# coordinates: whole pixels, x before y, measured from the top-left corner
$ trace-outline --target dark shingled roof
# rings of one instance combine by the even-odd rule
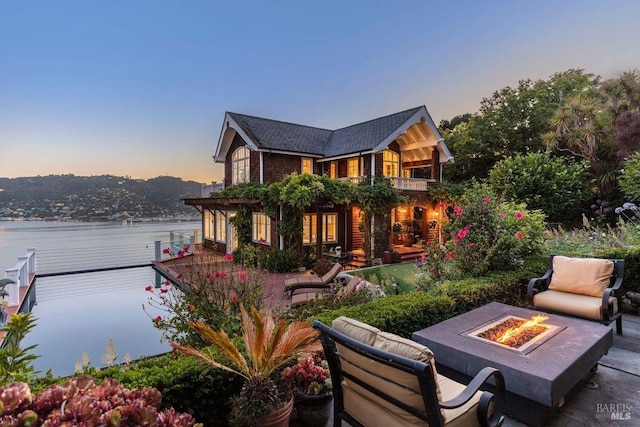
[[[280,150],[321,155],[325,157],[335,156],[369,150],[374,148],[423,107],[418,107],[336,130],[330,130],[262,118],[229,112],[229,116],[239,125],[246,134],[258,148]]]

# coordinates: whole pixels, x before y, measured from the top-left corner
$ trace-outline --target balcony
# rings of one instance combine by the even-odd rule
[[[427,190],[429,183],[434,183],[437,181],[433,179],[412,178],[394,177],[389,177],[390,180],[393,187],[399,190],[423,191]]]

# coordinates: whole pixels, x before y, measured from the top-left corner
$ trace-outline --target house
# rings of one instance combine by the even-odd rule
[[[391,244],[413,244],[417,241],[406,242],[407,234],[413,239],[425,239],[438,235],[442,207],[433,204],[427,198],[425,190],[434,183],[442,180],[442,164],[453,162],[453,158],[425,106],[421,106],[335,130],[319,128],[230,112],[226,112],[213,160],[224,164],[224,179],[225,187],[247,182],[274,183],[291,173],[324,175],[357,183],[377,175],[389,179],[393,186],[409,197],[411,204],[395,208],[390,214],[388,228],[394,231]],[[231,201],[212,198],[185,199],[186,204],[196,207],[202,213],[204,245],[229,253],[237,247],[237,236],[230,221],[240,204],[250,205],[252,213],[252,240],[257,244],[282,249],[284,244],[277,234],[277,218],[271,218],[262,212],[259,200],[241,200]],[[304,215],[302,245],[314,245],[317,241],[317,232],[321,230],[321,242],[330,247],[340,246],[343,251],[358,251],[363,246],[363,232],[360,226],[361,216],[356,206],[330,206],[323,209],[320,228],[317,223],[319,217],[312,211]]]

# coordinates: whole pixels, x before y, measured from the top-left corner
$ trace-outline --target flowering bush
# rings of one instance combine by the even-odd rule
[[[307,395],[320,395],[332,392],[332,384],[328,367],[327,362],[322,351],[317,353],[307,354],[298,358],[298,364],[284,369],[281,374],[281,379],[290,386],[293,391]]]
[[[525,257],[539,252],[543,242],[544,228],[544,215],[538,211],[527,211],[525,205],[501,201],[487,186],[476,184],[463,194],[459,205],[453,206],[449,213],[450,221],[446,228],[450,238],[442,245],[436,242],[429,243],[426,247],[426,254],[421,267],[424,275],[422,285],[427,286],[434,281],[445,279],[456,279],[465,276],[477,276],[486,274],[490,271],[511,269],[521,264]]]
[[[188,326],[189,322],[203,321],[216,330],[223,328],[233,335],[239,334],[240,324],[240,304],[260,308],[268,295],[264,295],[263,287],[266,277],[262,271],[234,264],[232,254],[226,254],[222,260],[212,254],[203,255],[204,259],[187,258],[171,267],[177,272],[176,278],[184,287],[177,286],[167,279],[159,288],[150,285],[145,288],[151,294],[144,309],[150,315],[155,327],[161,330],[163,339],[184,344],[197,345],[204,344],[203,339]],[[161,311],[162,315],[151,314],[145,309],[149,307]]]

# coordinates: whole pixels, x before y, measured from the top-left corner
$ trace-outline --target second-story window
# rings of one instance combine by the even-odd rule
[[[329,178],[337,178],[337,162],[333,161],[329,163]]]
[[[302,162],[301,173],[304,174],[312,174],[313,172],[313,160],[310,158],[302,158]]]
[[[386,177],[399,177],[399,155],[395,152],[388,150],[383,151],[383,175]]]
[[[348,159],[347,163],[347,167],[348,177],[359,177],[360,175],[359,165],[358,158],[351,158],[353,159]]]
[[[249,182],[250,152],[249,148],[243,147],[239,147],[232,155],[232,184],[237,184],[242,183]]]

